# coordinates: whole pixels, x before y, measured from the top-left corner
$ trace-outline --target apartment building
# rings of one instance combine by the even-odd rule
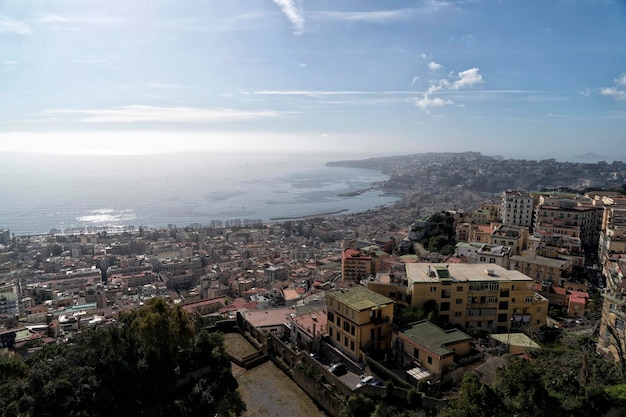
[[[326,293],[328,337],[332,344],[348,356],[357,360],[363,360],[367,353],[375,353],[389,349],[391,345],[394,304],[393,300],[363,286],[358,285],[343,289]]]
[[[463,326],[488,328],[498,332],[520,327],[531,323],[541,325],[546,323],[548,308],[548,299],[535,292],[533,279],[518,271],[508,270],[498,265],[470,264],[413,263],[406,265],[407,279],[397,283],[368,282],[369,288],[410,307],[420,309],[434,300],[437,306],[440,321]]]
[[[444,372],[454,365],[455,358],[469,355],[473,338],[457,329],[444,330],[429,321],[421,321],[400,329],[394,333],[392,342],[396,363],[401,367],[406,369],[407,375],[417,380],[430,377],[436,380],[441,378]]]
[[[527,227],[507,225],[500,225],[490,234],[490,242],[492,245],[496,245],[510,247],[513,255],[519,254],[528,247],[529,241],[529,231]]]
[[[373,260],[372,256],[362,250],[351,248],[345,248],[342,252],[342,281],[353,281],[358,282],[363,279],[366,279],[372,275],[373,275]]]
[[[505,191],[502,195],[501,210],[502,220],[502,224],[506,225],[519,226],[530,228],[533,226],[533,217],[534,201],[533,196],[526,191]]]
[[[511,248],[507,246],[494,245],[488,244],[460,242],[456,244],[455,251],[455,255],[462,259],[465,259],[467,263],[472,263],[495,264],[509,270],[511,252]]]
[[[608,292],[603,294],[603,307],[598,336],[598,341],[596,347],[596,352],[601,355],[619,362],[626,361],[626,298],[623,293],[612,293]]]
[[[604,207],[593,205],[591,199],[582,199],[577,196],[573,197],[558,195],[551,195],[547,196],[539,196],[539,202],[535,211],[534,235],[561,236],[579,238],[582,246],[589,246],[594,247],[598,245],[599,238],[604,214]]]
[[[515,270],[518,271],[540,283],[554,283],[557,285],[561,285],[571,277],[576,258],[555,254],[555,256],[542,256],[541,254],[548,255],[544,252],[541,251],[537,252],[526,252],[520,255],[512,256],[510,260],[510,267]]]

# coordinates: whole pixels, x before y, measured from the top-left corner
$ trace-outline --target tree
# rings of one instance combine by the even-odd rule
[[[158,299],[153,299],[141,308],[122,318],[119,326],[92,329],[76,334],[69,344],[45,346],[24,363],[0,361],[0,408],[11,411],[0,415],[46,416],[53,415],[80,416],[195,416],[216,415],[223,416],[240,415],[246,409],[236,389],[236,383],[230,372],[230,364],[221,335],[195,330],[187,314],[179,306],[173,307]]]
[[[468,372],[464,377],[461,386],[460,393],[458,397],[450,401],[439,415],[441,417],[504,417],[510,415],[505,408],[501,400],[496,394],[490,386],[481,383],[473,372]]]
[[[498,371],[495,386],[495,392],[501,396],[505,405],[513,416],[526,417],[550,416],[555,415],[554,411],[554,406],[560,404],[551,398],[544,384],[542,377],[542,373],[529,361],[521,359],[514,359]]]

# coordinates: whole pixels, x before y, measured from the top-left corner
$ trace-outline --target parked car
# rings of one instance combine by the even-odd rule
[[[376,383],[380,384],[380,382],[376,380],[373,376],[369,375],[370,376],[365,376],[361,378],[359,383],[356,386],[356,388],[358,388],[365,385],[376,385]]]
[[[332,365],[329,369],[330,372],[335,375],[339,376],[343,375],[347,373],[347,369],[345,365],[342,363],[337,363]]]

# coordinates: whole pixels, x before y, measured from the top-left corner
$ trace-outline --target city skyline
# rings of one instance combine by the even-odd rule
[[[626,5],[618,1],[439,1],[435,0],[386,2],[364,1],[210,1],[188,0],[174,3],[163,0],[131,2],[8,0],[0,3],[0,151],[34,151],[50,153],[103,154],[137,154],[182,151],[334,152],[378,155],[474,151],[511,158],[571,160],[574,156],[592,152],[609,159],[624,159],[623,145],[626,115]]]

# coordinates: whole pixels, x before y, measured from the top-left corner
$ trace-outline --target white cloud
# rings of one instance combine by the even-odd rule
[[[626,101],[626,89],[621,88],[626,86],[626,72],[618,78],[614,80],[615,84],[613,87],[606,87],[600,89],[600,94],[606,96],[612,97],[616,100],[622,101]]]
[[[221,108],[209,109],[182,107],[161,107],[133,105],[107,109],[91,109],[87,110],[73,109],[55,109],[44,111],[45,115],[57,116],[62,115],[77,116],[77,121],[91,123],[140,123],[144,122],[169,123],[209,123],[232,122],[259,119],[274,118],[282,114],[275,111],[247,111]]]
[[[428,55],[424,53],[420,53],[419,55],[422,59],[426,59],[430,57]]]
[[[294,30],[294,35],[300,35],[304,33],[304,19],[293,0],[273,0],[279,6],[286,17],[292,23]]]
[[[32,32],[30,26],[23,22],[11,19],[5,16],[0,16],[0,32],[8,32],[23,35],[31,34]]]
[[[441,69],[442,67],[442,65],[433,61],[432,61],[428,63],[428,66],[431,71],[435,71]]]
[[[317,11],[308,13],[307,16],[317,20],[349,21],[382,24],[392,23],[402,21],[409,21],[421,16],[429,16],[443,9],[456,7],[452,2],[439,0],[421,0],[415,7],[386,10],[362,11]]]
[[[435,108],[442,107],[446,105],[453,104],[454,102],[450,100],[444,100],[438,97],[434,98],[429,98],[428,94],[424,94],[421,98],[414,98],[414,102],[416,106],[427,113],[430,113],[430,108]]]
[[[607,88],[602,88],[600,91],[601,95],[612,97],[617,100],[626,100],[626,90],[621,90],[617,88],[613,87],[605,87]]]
[[[454,81],[453,85],[453,89],[458,89],[472,86],[476,84],[481,84],[484,82],[480,73],[479,75],[479,69],[474,67],[474,68],[469,69],[458,73],[459,80]]]
[[[591,92],[592,91],[588,88],[586,88],[581,91],[580,90],[580,94],[586,97],[590,96]]]
[[[415,78],[414,76],[411,82],[410,85],[412,88],[419,79],[418,75],[417,77],[416,75]]]
[[[454,72],[450,72],[449,77],[458,79],[452,81],[448,79],[444,78],[437,81],[432,80],[431,85],[428,90],[428,93],[433,93],[444,90],[458,90],[470,87],[476,84],[480,84],[484,83],[482,76],[479,72],[479,68],[472,68],[467,70],[459,72],[455,76]]]
[[[415,9],[397,9],[393,10],[372,11],[362,12],[325,11],[314,12],[310,13],[311,17],[318,20],[360,21],[358,22],[378,23],[382,24],[411,19],[410,18],[413,16]]]

